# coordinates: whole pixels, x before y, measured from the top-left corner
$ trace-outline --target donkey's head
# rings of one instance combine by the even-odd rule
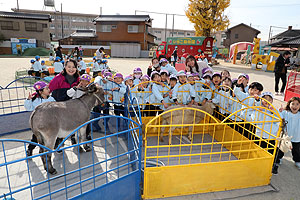
[[[104,103],[105,100],[104,95],[104,91],[102,87],[96,84],[93,83],[89,85],[87,91],[88,95],[94,95],[97,99],[95,105],[95,106]]]

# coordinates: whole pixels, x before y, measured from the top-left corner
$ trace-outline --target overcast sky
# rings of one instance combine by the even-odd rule
[[[295,0],[231,0],[231,4],[225,13],[230,17],[230,27],[240,23],[248,24],[261,31],[260,37],[264,40],[268,39],[270,26],[275,26],[287,28],[290,24],[296,29],[300,29],[300,0]],[[55,5],[57,10],[60,10],[60,4],[63,3],[63,11],[84,13],[99,14],[100,12],[100,7],[102,7],[102,14],[135,14],[135,10],[138,10],[137,14],[148,14],[145,12],[138,12],[141,11],[148,11],[184,15],[188,5],[189,0],[150,0],[148,1],[142,0],[86,0],[82,1],[78,0],[56,0]],[[43,0],[19,0],[19,5],[21,9],[43,9]],[[185,16],[175,16],[175,29],[193,29],[193,25],[188,20]],[[153,27],[165,27],[166,15],[148,13],[153,19]],[[0,0],[0,8],[4,11],[9,11],[17,6],[17,0]],[[167,24],[168,28],[172,28],[172,17],[170,14],[167,19]],[[278,28],[272,28],[272,35],[284,31],[284,29]],[[51,8],[47,8],[47,10],[51,10]]]

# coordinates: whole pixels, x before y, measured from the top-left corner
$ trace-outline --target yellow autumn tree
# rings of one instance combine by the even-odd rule
[[[189,19],[194,25],[195,30],[197,36],[207,36],[205,37],[211,36],[211,34],[217,31],[225,30],[228,25],[229,25],[229,21],[228,17],[224,14],[225,9],[230,6],[230,0],[189,0],[190,2],[186,11],[186,15]]]

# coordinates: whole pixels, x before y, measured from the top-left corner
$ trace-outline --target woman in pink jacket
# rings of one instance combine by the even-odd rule
[[[67,94],[67,90],[78,85],[80,77],[79,78],[79,73],[77,69],[77,62],[74,60],[70,60],[68,61],[67,61],[63,70],[63,71],[54,77],[49,84],[49,88],[52,93],[53,98],[57,101],[65,101],[70,99]]]

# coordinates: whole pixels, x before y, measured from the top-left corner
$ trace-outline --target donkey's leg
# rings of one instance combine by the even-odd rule
[[[86,136],[86,132],[87,126],[85,126],[81,128],[80,131],[80,135],[79,139],[83,141],[83,142],[87,141]],[[87,152],[91,151],[91,147],[87,144],[85,144],[83,145],[86,152]]]
[[[54,149],[55,141],[56,143],[57,134],[49,133],[48,136],[48,138],[45,138],[45,146],[49,148],[50,149]],[[53,175],[57,173],[56,168],[55,170],[52,164],[51,156],[52,156],[49,152],[46,156],[47,160],[47,168],[44,164],[44,167],[46,171],[48,166],[48,169],[49,173]]]

